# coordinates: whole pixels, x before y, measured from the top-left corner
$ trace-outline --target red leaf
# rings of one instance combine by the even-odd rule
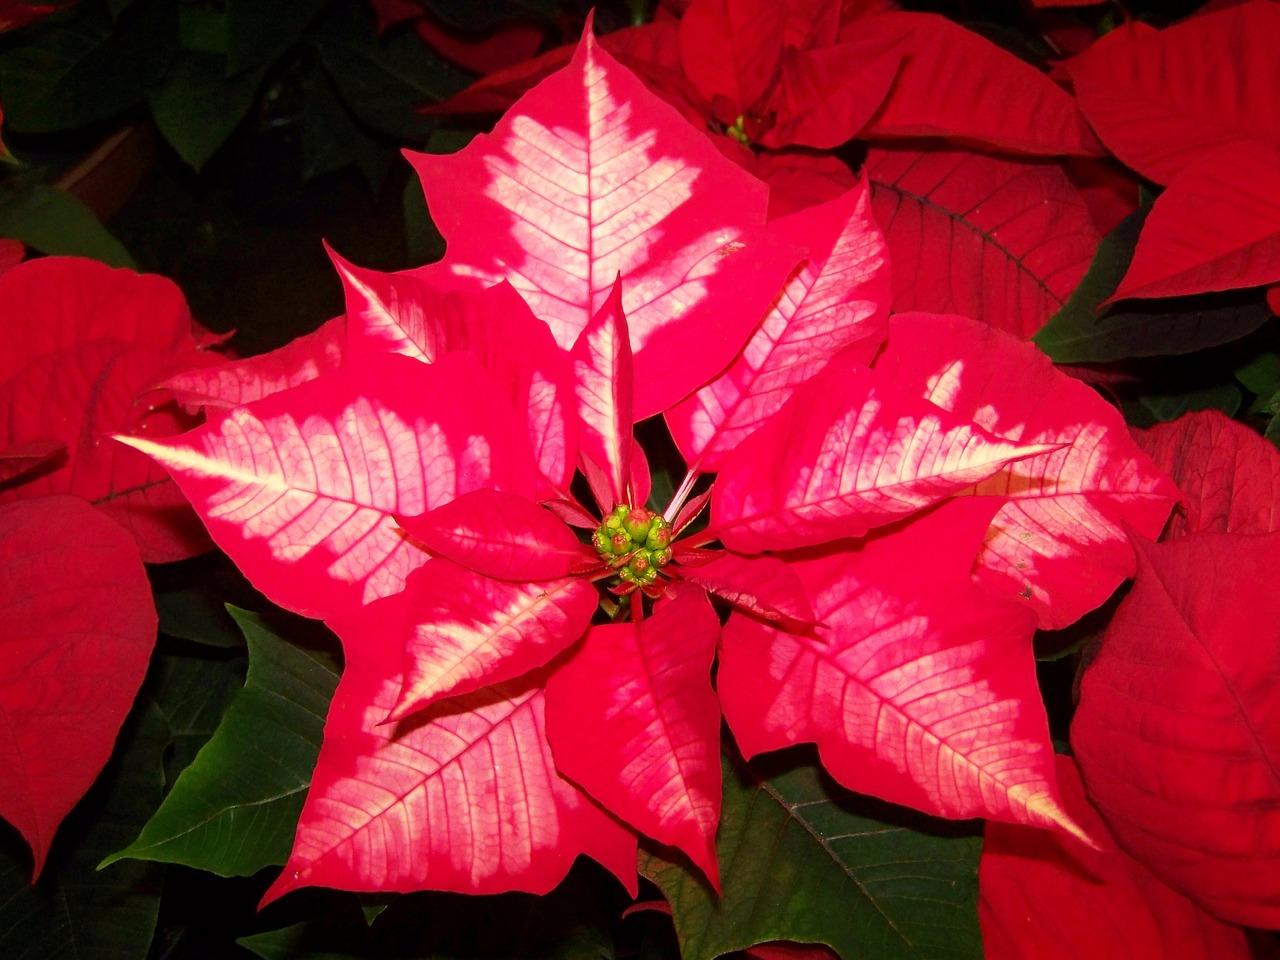
[[[884,105],[861,133],[866,139],[940,137],[995,147],[1006,151],[1040,155],[1097,154],[1100,150],[1071,97],[1039,70],[970,30],[932,13],[893,12],[857,19],[849,30],[860,42],[894,48],[904,60]]]
[[[565,576],[595,558],[595,553],[579,541],[564,523],[535,503],[520,496],[491,489],[479,489],[460,496],[420,516],[396,518],[400,525],[411,537],[433,552],[487,577],[515,581],[548,580]]]
[[[583,635],[598,604],[598,593],[587,580],[571,579],[537,583],[512,583],[493,580],[442,559],[411,573],[405,590],[330,622],[347,644],[378,644],[377,637],[390,636],[403,646],[404,681],[387,719],[400,720],[445,698],[457,697],[514,679],[546,664]]]
[[[1236,144],[1187,165],[1156,200],[1144,224],[1130,267],[1108,303],[1122,299],[1180,296],[1264,285],[1280,281],[1280,149],[1258,144]]]
[[[1224,919],[1252,926],[1280,926],[1280,741],[1280,715],[1273,689],[1280,678],[1280,592],[1273,588],[1276,560],[1280,555],[1280,533],[1252,536],[1199,533],[1162,546],[1137,542],[1138,571],[1134,586],[1113,617],[1096,658],[1085,671],[1071,737],[1088,792],[1122,846],[1164,880]]]
[[[1160,424],[1149,430],[1133,432],[1137,443],[1150,455],[1156,466],[1167,472],[1182,493],[1181,508],[1175,512],[1166,532],[1169,539],[1200,531],[1245,534],[1271,533],[1280,530],[1280,451],[1249,428],[1213,410],[1186,414],[1174,422]]]
[[[1059,371],[1033,346],[965,318],[904,314],[891,319],[889,345],[877,360],[876,370],[906,390],[909,385],[953,414],[973,418],[997,436],[1023,444],[1062,444],[1057,450],[1018,462],[974,486],[968,493],[1008,499],[996,517],[975,571],[979,582],[1001,595],[1026,601],[1036,612],[1043,628],[1064,627],[1101,603],[1134,569],[1126,528],[1151,538],[1159,533],[1177,496],[1173,486],[1131,439],[1119,413],[1087,386]]]
[[[832,150],[858,135],[881,107],[892,88],[902,63],[902,51],[873,38],[869,41],[859,39],[821,49],[785,51],[779,81],[763,109],[766,116],[772,121],[759,138],[764,146],[775,148],[796,145]]]
[[[0,506],[0,634],[5,640],[0,699],[0,814],[16,827],[33,849],[35,875],[39,875],[57,826],[93,782],[112,751],[116,736],[143,678],[155,640],[157,622],[150,587],[136,547],[124,530],[77,498],[57,495]]]
[[[532,497],[535,472],[527,445],[509,407],[493,398],[483,373],[468,356],[459,353],[430,366],[397,356],[368,357],[316,380],[238,408],[181,437],[161,441],[121,438],[165,465],[203,519],[213,538],[256,586],[272,600],[305,615],[327,617],[402,590],[408,574],[429,560],[425,551],[404,539],[394,517],[422,513],[472,490],[491,487]],[[467,402],[422,403],[424,397],[467,398]]]
[[[543,40],[543,30],[533,23],[515,22],[503,24],[486,34],[476,36],[454,29],[427,13],[416,20],[413,27],[423,41],[447,59],[479,74],[489,74],[514,64],[523,62],[536,53]]]
[[[36,439],[0,449],[0,485],[6,484],[56,460],[66,457],[66,447],[61,441],[50,439]]]
[[[0,383],[10,379],[40,357],[75,349],[92,340],[109,339],[145,346],[157,351],[193,348],[191,317],[179,288],[165,278],[107,266],[96,261],[73,257],[47,257],[28,261],[0,275],[0,315],[3,319],[6,349],[0,353]]]
[[[809,630],[815,623],[814,613],[803,586],[788,565],[775,558],[766,556],[749,558],[718,551],[710,562],[680,568],[680,576],[746,611],[789,630]]]
[[[752,960],[839,960],[836,954],[826,946],[813,944],[796,944],[780,941],[755,946],[745,951],[745,955]]]
[[[869,362],[885,335],[889,294],[889,270],[883,237],[871,218],[869,189],[864,184],[838,199],[776,221],[774,231],[788,242],[809,244],[809,262],[797,271],[743,351],[723,374],[666,413],[666,420],[679,449],[691,468],[716,473],[729,455],[783,405],[801,384],[815,376],[836,354],[848,349],[859,362]]]
[[[681,19],[678,30],[678,42],[684,74],[700,95],[712,105],[718,120],[729,124],[755,104],[774,82],[783,48],[783,31],[787,5],[766,0],[695,0]]]
[[[1280,146],[1280,63],[1274,55],[1273,39],[1280,31],[1280,9],[1268,2],[1255,2],[1192,18],[1160,32],[1135,21],[1113,31],[1070,62],[1069,67],[1079,104],[1098,135],[1118,158],[1147,178],[1166,185],[1185,169],[1224,147],[1239,148],[1253,142]]]
[[[717,889],[719,883],[714,841],[720,810],[719,711],[709,678],[720,623],[701,591],[678,596],[640,624],[626,623],[592,627],[582,647],[551,675],[547,689],[547,729],[558,769],[629,824],[653,839],[683,850]]]
[[[1218,921],[1161,882],[1142,865],[1111,845],[1109,830],[1086,800],[1078,772],[1069,757],[1057,756],[1055,765],[1064,808],[1093,837],[1105,843],[1104,850],[1092,850],[1059,835],[996,823],[987,824],[979,873],[980,892],[979,911],[986,957],[990,960],[1081,960],[1248,960],[1250,953],[1243,931]],[[1071,904],[1072,919],[1061,918],[1065,904]]]
[[[331,319],[312,332],[299,337],[277,349],[263,354],[214,365],[197,367],[168,378],[161,385],[184,405],[223,408],[243,405],[314,379],[339,367],[345,358],[346,322],[342,316]]]
[[[870,529],[918,511],[1003,470],[1011,462],[1045,453],[1046,444],[1019,445],[993,436],[967,417],[954,415],[922,398],[913,381],[884,377],[841,358],[799,389],[784,407],[726,457],[712,494],[712,528],[726,546],[740,553],[793,548],[864,534]]]
[[[790,563],[804,585],[819,623],[814,637],[784,633],[737,613],[730,616],[721,644],[718,689],[725,716],[745,757],[807,741],[816,743],[825,768],[848,788],[953,819],[978,816],[1081,832],[1057,802],[1047,722],[1040,701],[1031,646],[1033,618],[1012,603],[988,595],[972,584],[969,572],[985,526],[984,518],[946,506],[900,529],[871,540],[857,550],[842,548]]]
[[[0,238],[0,275],[22,262],[26,254],[26,248],[20,241],[16,240]],[[6,149],[2,141],[0,141],[0,157],[6,156]],[[3,112],[0,110],[0,123],[3,119]]]
[[[1101,238],[1081,197],[1057,165],[1009,160],[958,151],[871,150],[865,167],[872,183],[875,215],[884,228],[893,267],[894,311],[921,310],[963,314],[1024,338],[1030,336],[1061,308],[1087,270]]]
[[[541,470],[555,489],[567,489],[576,459],[576,434],[571,423],[572,391],[569,361],[548,330],[507,282],[480,290],[445,291],[434,288],[424,272],[385,273],[356,267],[329,250],[344,285],[348,323],[348,352],[352,355],[398,353],[429,363],[453,351],[468,350],[477,358],[518,410],[527,410],[528,431]]]
[[[25,0],[0,0],[0,33],[16,29],[37,21],[59,10],[59,5],[48,3],[32,3]]]
[[[622,284],[618,277],[610,295],[578,337],[571,352],[580,434],[581,455],[603,471],[604,489],[593,490],[601,511],[608,511],[615,505],[627,502],[631,479],[631,457],[635,443],[632,436],[634,384],[632,353],[627,321],[622,308]]]
[[[769,218],[773,220],[836,198],[859,186],[859,181],[844,162],[834,156],[793,151],[770,151],[751,155],[752,163],[748,168],[770,188]]]
[[[400,649],[395,636],[371,632],[366,642],[346,644],[346,667],[329,712],[324,739],[289,860],[262,900],[265,904],[297,888],[310,885],[369,892],[404,892],[425,889],[487,895],[514,890],[542,894],[559,884],[579,853],[591,856],[612,871],[635,896],[635,837],[596,808],[584,794],[557,774],[544,730],[544,696],[537,677],[474,694],[453,704],[456,712],[418,716],[394,725],[381,725],[400,693]]]
[[[448,156],[413,155],[434,220],[448,242],[445,262],[431,272],[440,281],[462,285],[507,278],[549,326],[559,344],[567,350],[603,304],[620,273],[627,279],[624,303],[636,364],[636,419],[658,413],[724,368],[745,342],[799,258],[762,234],[768,190],[734,165],[586,35],[569,65],[528,93],[488,134],[476,137],[464,150]]]
[[[64,493],[81,497],[99,507],[133,535],[146,562],[167,562],[193,556],[209,549],[208,541],[178,488],[152,460],[113,442],[108,436],[114,431],[130,431],[159,436],[176,433],[191,423],[170,405],[151,410],[138,399],[175,368],[175,356],[172,352],[111,339],[96,339],[35,359],[0,387],[0,447],[20,447],[30,443],[54,441],[65,447],[67,456],[24,482],[0,489],[0,502]],[[48,299],[58,300],[55,287]]]

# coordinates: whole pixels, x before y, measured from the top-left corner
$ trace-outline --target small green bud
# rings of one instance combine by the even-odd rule
[[[671,561],[672,557],[672,551],[666,547],[650,552],[651,561],[655,567],[660,567],[665,565]]]
[[[625,528],[633,540],[638,543],[643,543],[648,535],[656,515],[644,508],[634,508],[626,516],[623,522]]]
[[[667,547],[672,539],[672,531],[662,517],[657,517],[647,535],[645,545],[651,549],[661,549]]]
[[[623,555],[629,552],[633,549],[633,543],[629,536],[624,532],[616,532],[611,538],[610,543],[610,549],[613,554],[619,556]]]

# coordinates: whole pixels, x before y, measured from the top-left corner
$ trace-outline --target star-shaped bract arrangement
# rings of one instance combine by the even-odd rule
[[[715,885],[721,710],[746,753],[815,741],[830,771],[848,786],[948,817],[982,816],[1081,834],[1060,803],[1029,639],[1036,624],[1068,624],[1107,596],[1134,565],[1126,530],[1157,534],[1174,494],[1100,397],[1055,371],[1032,347],[966,318],[904,314],[889,321],[885,243],[871,218],[867,185],[766,226],[767,191],[602,50],[588,32],[568,65],[525,95],[492,131],[452,157],[411,156],[448,249],[441,263],[384,275],[334,259],[347,294],[346,313],[299,346],[169,381],[177,395],[206,402],[210,422],[179,439],[129,441],[166,465],[205,520],[211,535],[272,600],[330,622],[348,657],[290,860],[266,899],[309,884],[359,890],[548,891],[581,853],[597,859],[634,890],[635,831],[683,850]],[[670,502],[651,505],[648,456],[635,437],[635,422],[662,413],[688,467]],[[723,629],[713,600],[734,610]]]

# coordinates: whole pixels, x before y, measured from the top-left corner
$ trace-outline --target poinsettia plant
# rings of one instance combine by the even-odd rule
[[[1280,361],[1275,346],[1273,2],[1212,3],[1175,23],[1155,8],[1036,1],[977,24],[865,0],[678,0],[588,8],[545,0],[455,8],[438,0],[186,4],[10,4],[25,21],[0,41],[0,78],[16,160],[60,156],[62,132],[146,99],[174,154],[157,162],[171,173],[199,147],[204,173],[159,178],[110,225],[147,266],[184,279],[200,319],[234,337],[239,356],[203,330],[171,281],[48,253],[76,239],[35,209],[0,224],[0,815],[16,829],[0,861],[0,954],[177,958],[247,950],[268,960],[402,956],[778,958],[1270,957],[1280,919],[1277,857],[1280,617],[1269,578],[1280,552]],[[440,232],[436,261],[406,266],[339,175],[285,199],[293,159],[313,174],[368,154],[366,125],[410,139],[406,220]],[[205,271],[208,243],[236,247],[235,269]],[[89,193],[104,181],[76,169],[49,179]],[[296,148],[261,156],[265,123]],[[28,84],[32,64],[62,65]]]
[[[441,263],[383,276],[334,258],[346,290],[345,337],[332,365],[306,350],[182,376],[167,383],[181,397],[231,405],[176,439],[121,438],[167,467],[218,543],[265,594],[289,609],[325,619],[343,641],[346,663],[289,860],[266,899],[309,884],[364,890],[549,891],[580,853],[594,857],[635,890],[635,833],[681,850],[717,886],[721,712],[744,754],[815,742],[829,771],[847,787],[947,817],[986,817],[1088,836],[1061,805],[1030,646],[1035,625],[1065,626],[1101,602],[1134,567],[1129,535],[1157,535],[1175,495],[1105,402],[1025,345],[972,319],[888,312],[888,263],[865,183],[832,201],[768,223],[766,191],[585,34],[570,64],[527,93],[489,133],[452,157],[411,156],[448,249]],[[647,506],[652,482],[634,424],[660,413],[688,469],[668,502]],[[723,628],[713,598],[733,610]]]

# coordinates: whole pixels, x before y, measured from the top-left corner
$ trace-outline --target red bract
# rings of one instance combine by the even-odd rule
[[[57,826],[93,782],[112,751],[116,735],[143,678],[155,639],[156,617],[149,584],[135,545],[119,526],[75,496],[51,496],[0,505],[0,630],[4,667],[0,689],[0,761],[0,814],[21,832],[33,850],[35,875],[40,874]]]
[[[168,375],[200,361],[190,315],[179,290],[167,280],[73,258],[48,258],[25,263],[0,275],[0,306],[6,350],[0,354],[0,450],[37,442],[58,442],[67,454],[18,485],[0,487],[0,502],[66,492],[93,503],[132,532],[146,562],[164,562],[191,556],[207,548],[207,541],[184,499],[171,480],[148,459],[108,439],[112,431],[161,435],[185,429],[190,423],[163,394],[150,392]]]
[[[997,497],[1004,501],[986,538],[976,569],[977,580],[1001,595],[1026,601],[1037,613],[1042,628],[1065,627],[1102,602],[1134,570],[1127,530],[1149,538],[1160,532],[1177,494],[1172,484],[1133,442],[1118,412],[1085,385],[1063,374],[1032,347],[996,330],[957,318],[902,313],[892,320],[888,347],[875,366],[893,381],[914,384],[921,395],[942,408],[969,417],[995,435],[1022,445],[1052,444],[1052,451],[1015,463],[968,491],[978,497]]]
[[[1084,201],[1059,167],[1049,163],[1012,160],[959,151],[872,149],[865,165],[872,182],[875,214],[885,232],[893,265],[893,308],[898,311],[918,309],[969,315],[1019,337],[1031,337],[1066,301],[1091,263],[1100,239]]]
[[[1057,771],[1065,809],[1104,846],[1094,850],[1057,835],[994,823],[986,828],[979,877],[981,898],[978,906],[987,960],[1076,960],[1087,957],[1096,960],[1247,960],[1251,955],[1243,932],[1214,918],[1185,897],[1166,886],[1138,862],[1114,847],[1104,822],[1087,802],[1078,772],[1069,757],[1058,756]],[[1062,917],[1063,904],[1071,904],[1071,917]]]
[[[1071,737],[1088,791],[1121,846],[1165,881],[1225,920],[1265,927],[1280,925],[1280,784],[1275,761],[1280,752],[1280,714],[1272,690],[1280,671],[1280,593],[1272,587],[1280,534],[1247,536],[1199,532],[1164,545],[1140,544],[1137,580],[1109,626],[1098,655],[1084,675]]]
[[[1258,0],[1194,18],[1160,32],[1134,22],[1114,31],[1069,64],[1080,106],[1107,147],[1125,164],[1168,189],[1158,198],[1145,225],[1133,260],[1114,298],[1165,297],[1267,284],[1280,280],[1280,70],[1270,41],[1280,30],[1280,7]]]
[[[978,513],[956,503],[855,548],[790,561],[814,605],[819,626],[812,636],[787,634],[735,613],[724,630],[718,686],[725,716],[746,756],[800,742],[816,742],[825,768],[849,788],[950,817],[981,816],[1081,832],[1057,802],[1046,719],[1039,705],[1032,654],[1028,642],[1034,618],[1016,603],[994,598],[973,584],[969,571],[994,507]]]
[[[395,275],[363,270],[334,257],[347,294],[346,329],[315,337],[325,362],[286,352],[192,378],[190,395],[257,396],[180,439],[130,439],[172,470],[226,552],[276,602],[329,619],[349,655],[291,857],[267,899],[308,883],[355,889],[548,890],[583,852],[633,884],[631,829],[681,849],[715,884],[720,712],[710,678],[718,641],[723,659],[720,686],[732,728],[751,752],[813,739],[844,783],[945,816],[987,816],[1080,832],[1059,807],[1029,642],[1036,618],[1066,623],[1106,596],[1133,561],[1122,527],[1157,532],[1172,497],[1100,398],[1052,369],[1032,348],[964,319],[908,316],[888,324],[885,241],[871,220],[867,185],[767,227],[765,188],[651,94],[587,35],[566,67],[526,95],[494,130],[454,156],[414,158],[448,249],[443,263]],[[652,483],[634,423],[662,411],[688,461],[687,474],[660,515],[645,506]],[[832,669],[861,707],[854,723],[834,722],[828,688],[792,684],[783,659]],[[1006,551],[971,575],[981,548],[1022,541],[1015,504],[1061,522],[1038,526],[1030,548],[1052,561],[1032,566]],[[710,595],[737,608],[723,638]],[[997,598],[980,582],[993,566]],[[867,367],[888,331],[889,349]],[[584,480],[596,503],[577,501]]]
[[[1280,529],[1280,451],[1255,432],[1214,410],[1188,414],[1178,420],[1134,433],[1137,441],[1159,467],[1168,473],[1181,492],[1181,502],[1165,534],[1170,539],[1200,531],[1243,534],[1273,533]]]

